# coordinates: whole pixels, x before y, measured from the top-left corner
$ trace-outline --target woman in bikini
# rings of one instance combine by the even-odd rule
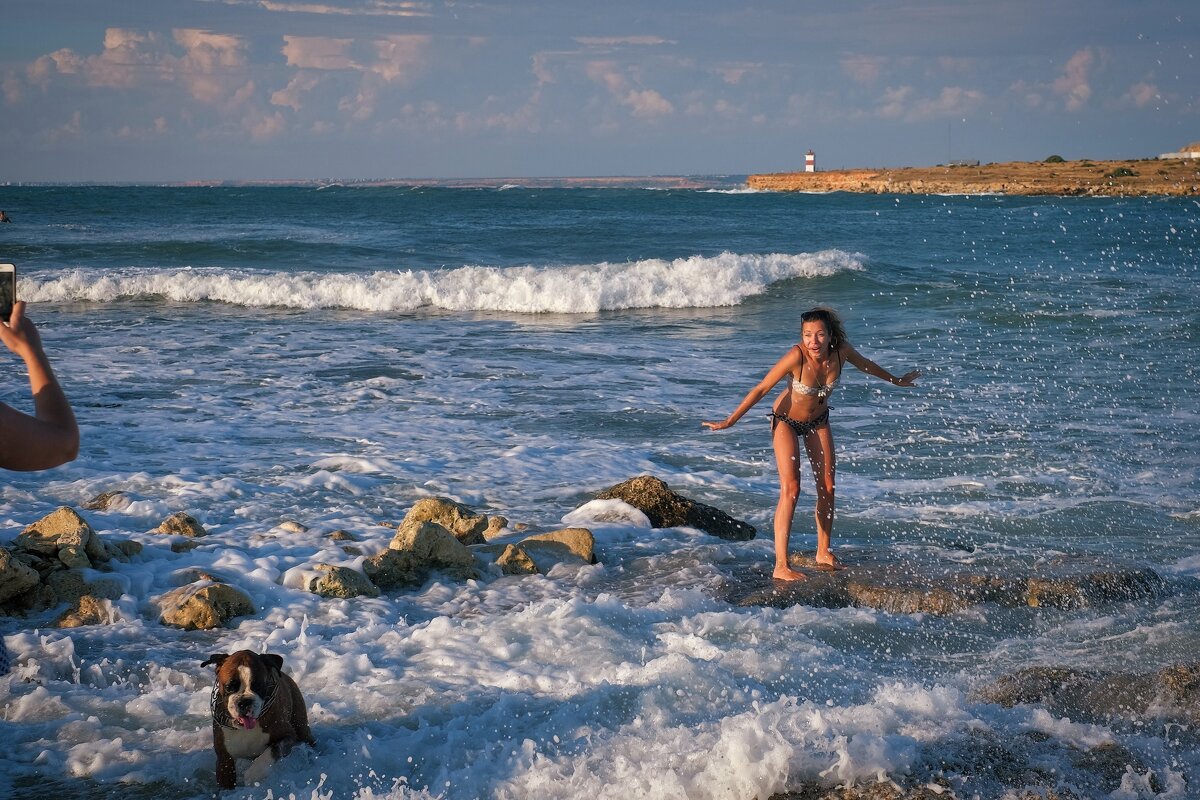
[[[774,518],[775,563],[773,577],[782,580],[804,580],[805,575],[792,569],[788,561],[788,550],[792,521],[800,489],[799,443],[803,441],[813,472],[816,488],[817,564],[836,569],[840,565],[830,548],[831,532],[834,515],[835,453],[830,429],[828,400],[847,363],[868,374],[898,386],[912,386],[921,373],[915,370],[898,377],[858,353],[848,341],[840,319],[831,309],[819,307],[802,314],[802,342],[790,349],[746,396],[739,406],[723,421],[701,423],[712,430],[729,428],[762,399],[786,376],[790,385],[775,401],[770,415],[774,450],[780,482],[780,494]]]

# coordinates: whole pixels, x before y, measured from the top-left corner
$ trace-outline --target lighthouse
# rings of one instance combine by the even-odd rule
[[[815,172],[815,154],[811,149],[807,151],[805,159],[805,171],[809,173]]]

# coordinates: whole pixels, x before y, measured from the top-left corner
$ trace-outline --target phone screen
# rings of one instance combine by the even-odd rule
[[[16,300],[16,275],[15,266],[8,264],[0,264],[0,319],[7,323],[11,317],[13,305]]]

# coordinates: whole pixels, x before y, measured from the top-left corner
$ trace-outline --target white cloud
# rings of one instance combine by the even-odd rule
[[[1079,111],[1086,105],[1092,94],[1092,90],[1089,81],[1089,73],[1098,58],[1093,48],[1084,48],[1073,55],[1065,65],[1063,74],[1053,82],[1052,87],[1055,92],[1065,98],[1066,110],[1071,111]]]
[[[634,116],[652,118],[674,113],[674,106],[656,90],[648,89],[629,88],[629,82],[612,61],[591,61],[586,66],[586,74],[593,81],[604,86],[617,101],[630,108]]]
[[[273,93],[270,99],[271,104],[284,107],[289,107],[298,112],[303,106],[303,96],[317,86],[319,82],[317,77],[309,73],[301,72],[292,78],[286,87]]]
[[[362,121],[370,118],[374,114],[379,92],[377,85],[373,82],[363,80],[357,92],[353,97],[347,96],[342,98],[339,102],[339,111],[348,114],[357,121]]]
[[[635,116],[651,118],[670,114],[674,112],[674,106],[657,91],[650,89],[644,90],[632,90],[622,99],[622,103],[630,107]]]
[[[887,64],[887,58],[862,55],[855,55],[842,58],[839,63],[843,72],[856,82],[866,85],[872,85],[877,82]]]
[[[886,88],[877,111],[878,115],[885,118],[899,118],[907,112],[906,103],[913,93],[913,87],[907,86]]]
[[[288,65],[302,69],[334,70],[361,69],[360,65],[351,58],[348,51],[354,40],[328,37],[306,37],[285,35],[282,51]]]
[[[3,81],[2,88],[6,103],[10,105],[15,105],[21,101],[23,94],[21,81],[11,74],[7,74]]]
[[[245,62],[245,43],[242,38],[234,35],[214,33],[210,31],[198,29],[174,29],[173,34],[174,40],[183,47],[186,53],[183,59],[188,66],[204,72],[212,72],[219,68],[242,66]]]
[[[514,132],[536,132],[541,129],[539,108],[541,100],[541,90],[537,89],[523,105],[511,111],[492,112],[486,115],[484,123],[487,128],[496,128]]]
[[[585,70],[588,77],[594,81],[603,85],[613,94],[618,94],[624,91],[626,84],[626,79],[617,69],[615,62],[609,61],[592,61],[586,65]]]
[[[532,59],[531,70],[537,81],[538,86],[553,83],[555,82],[555,76],[551,71],[548,64],[550,57],[555,54],[544,52],[534,53]]]
[[[418,35],[397,35],[374,41],[374,48],[377,59],[368,68],[387,82],[408,82],[423,65],[432,40],[430,36]]]
[[[1011,84],[1007,89],[1007,93],[1016,96],[1021,104],[1026,108],[1033,109],[1041,108],[1046,103],[1042,88],[1035,85],[1031,85],[1022,79]]]
[[[286,120],[280,111],[268,114],[255,113],[247,116],[243,122],[244,126],[254,140],[262,141],[276,137],[286,129]]]
[[[78,111],[72,113],[69,121],[58,127],[45,132],[43,138],[49,143],[55,143],[64,139],[77,139],[82,133],[83,122],[82,113]]]
[[[675,41],[656,36],[641,35],[641,36],[607,37],[574,37],[575,41],[586,46],[603,47],[614,47],[624,45],[651,46],[669,44],[675,44]]]
[[[1144,82],[1140,82],[1131,86],[1127,93],[1121,98],[1126,102],[1138,108],[1143,108],[1152,104],[1161,99],[1159,91],[1156,85]]]
[[[198,29],[175,29],[171,38],[183,55],[172,52],[171,43],[156,32],[143,32],[120,28],[108,28],[105,32],[102,52],[92,56],[82,56],[69,49],[61,49],[40,57],[27,67],[26,76],[30,83],[45,90],[56,76],[80,76],[88,86],[115,89],[132,89],[165,82],[175,82],[185,86],[194,100],[213,105],[245,101],[238,93],[247,83],[239,72],[247,66],[246,43],[241,37]]]
[[[739,84],[746,75],[761,70],[763,65],[760,63],[744,63],[723,66],[718,68],[718,72],[726,84],[733,85]]]
[[[386,0],[373,0],[348,6],[331,3],[284,2],[277,0],[225,0],[226,5],[248,5],[258,7],[272,12],[320,15],[347,16],[377,16],[422,17],[433,16],[429,3]]]
[[[941,116],[954,116],[972,112],[984,101],[984,95],[980,91],[972,89],[965,89],[961,87],[944,87],[936,98],[924,99],[917,103],[908,116],[909,121],[919,120]]]

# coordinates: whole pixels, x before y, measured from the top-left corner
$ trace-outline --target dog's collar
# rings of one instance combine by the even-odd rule
[[[231,730],[242,730],[234,725],[226,704],[219,702],[220,690],[219,680],[213,687],[210,699],[210,708],[214,721],[222,727]],[[280,681],[276,680],[274,684],[271,693],[264,701],[260,710],[260,716],[266,712],[274,701],[278,692]]]

